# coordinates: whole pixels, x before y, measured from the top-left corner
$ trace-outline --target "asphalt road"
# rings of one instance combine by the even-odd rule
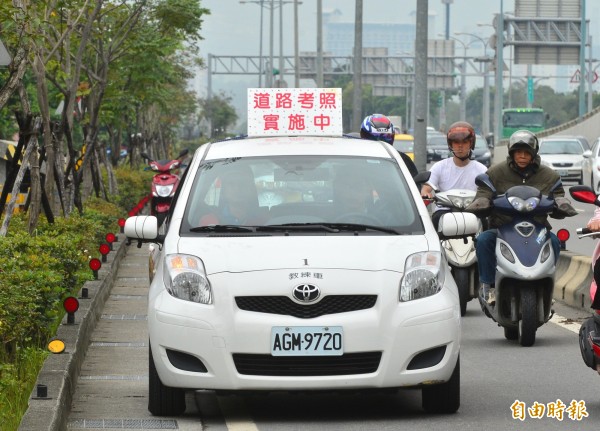
[[[600,426],[600,398],[598,394],[599,375],[584,365],[579,352],[577,331],[580,320],[588,316],[588,312],[557,304],[554,320],[539,329],[535,346],[526,348],[504,338],[502,329],[484,316],[476,302],[471,300],[463,320],[461,356],[461,406],[457,414],[449,415],[428,415],[422,411],[420,390],[403,390],[393,394],[308,394],[295,395],[280,393],[263,396],[220,396],[211,391],[189,392],[187,399],[187,413],[177,418],[153,418],[147,410],[148,358],[147,334],[145,317],[147,273],[146,250],[130,246],[122,262],[113,288],[95,330],[76,386],[67,421],[69,430],[111,429],[248,430],[348,430],[428,430],[434,429],[453,430],[590,430]],[[562,406],[563,420],[559,419],[547,409]],[[533,412],[535,419],[526,409],[544,404],[544,412]],[[524,413],[523,421],[518,418],[519,413]]]

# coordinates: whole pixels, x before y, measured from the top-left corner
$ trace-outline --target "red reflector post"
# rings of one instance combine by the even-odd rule
[[[102,265],[100,260],[96,258],[94,258],[90,260],[89,265],[90,269],[92,270],[94,275],[94,279],[98,280],[98,271],[101,267]]]
[[[120,228],[120,233],[122,233],[124,232],[124,228],[126,220],[123,218],[119,218],[118,220],[118,224]]]
[[[112,245],[116,240],[116,236],[112,233],[108,233],[105,238],[107,243],[108,243],[111,251],[113,250],[113,246]]]
[[[101,244],[99,248],[99,252],[101,253],[102,257],[102,261],[103,263],[107,262],[107,255],[111,250],[109,245],[107,244]]]
[[[67,313],[67,324],[74,324],[74,313],[78,310],[79,306],[79,301],[74,297],[71,296],[66,298],[63,302],[63,306],[65,310]]]
[[[561,251],[566,249],[566,241],[570,238],[570,234],[568,230],[566,229],[559,229],[556,234],[560,242],[561,247]]]

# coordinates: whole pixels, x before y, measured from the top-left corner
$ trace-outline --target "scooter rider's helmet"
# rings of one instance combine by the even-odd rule
[[[395,135],[394,126],[389,118],[381,114],[373,114],[366,117],[361,124],[360,133],[361,138],[373,140],[381,140],[391,145],[393,144]]]
[[[539,148],[539,143],[538,139],[535,134],[527,130],[518,130],[511,135],[507,149],[509,154],[512,159],[514,151],[520,149],[528,151],[534,158],[537,156]]]
[[[465,140],[470,142],[470,154],[474,149],[476,140],[475,131],[472,125],[467,122],[461,121],[452,124],[449,128],[447,134],[447,142],[449,151],[452,152],[452,143],[457,141],[460,142],[465,141]]]

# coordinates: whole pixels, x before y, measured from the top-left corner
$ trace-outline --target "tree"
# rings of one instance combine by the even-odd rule
[[[224,136],[227,132],[227,130],[237,122],[238,116],[231,102],[233,97],[226,95],[223,91],[219,95],[213,96],[210,98],[200,99],[199,103],[201,108],[200,117],[206,119],[211,125],[212,137]]]

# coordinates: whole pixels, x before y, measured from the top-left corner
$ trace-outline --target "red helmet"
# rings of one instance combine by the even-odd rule
[[[452,124],[449,128],[447,134],[447,141],[449,150],[452,151],[452,143],[456,141],[470,141],[471,145],[471,152],[474,148],[476,139],[474,129],[472,125],[468,123],[463,121],[459,121]]]

